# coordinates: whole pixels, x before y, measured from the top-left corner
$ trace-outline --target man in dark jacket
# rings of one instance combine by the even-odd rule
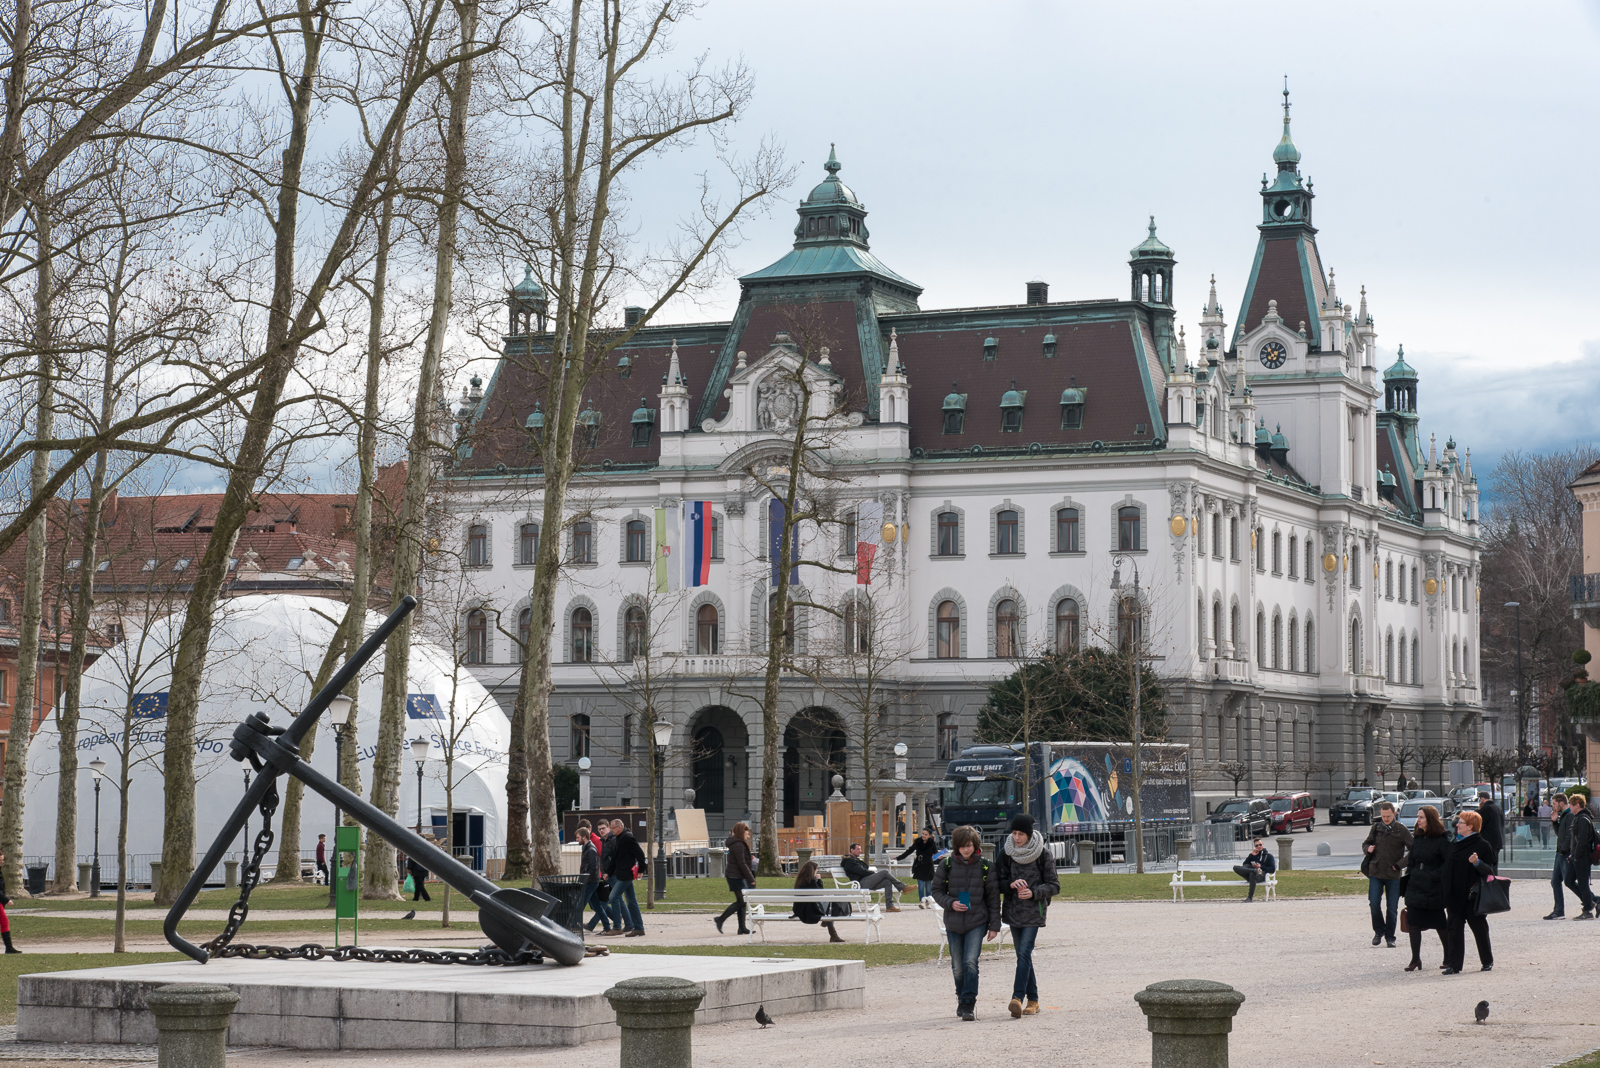
[[[611,831],[615,845],[603,870],[610,880],[612,901],[618,924],[626,929],[625,937],[638,937],[644,935],[642,916],[634,886],[634,867],[643,875],[648,875],[648,861],[637,841],[621,820],[612,820]]]
[[[1573,814],[1567,803],[1566,794],[1556,792],[1551,799],[1551,821],[1555,830],[1556,846],[1551,878],[1555,907],[1544,919],[1552,920],[1564,918],[1564,887],[1567,871],[1567,864],[1571,849],[1571,825]]]
[[[1051,899],[1061,890],[1054,859],[1041,834],[1035,830],[1033,816],[1023,813],[1012,818],[1008,834],[997,851],[994,879],[1000,890],[1002,920],[1010,926],[1016,957],[1013,992],[1009,1010],[1013,1018],[1036,1014],[1040,1011],[1036,974],[1032,964],[1032,954],[1039,930],[1046,926],[1046,912]]]
[[[872,890],[884,890],[886,894],[886,912],[898,912],[899,895],[905,888],[905,884],[896,879],[888,871],[875,871],[862,859],[861,843],[852,843],[848,854],[841,859],[841,866],[847,878],[859,884],[861,889]]]
[[[1406,865],[1406,855],[1412,843],[1412,835],[1397,819],[1393,804],[1386,801],[1380,804],[1380,821],[1373,824],[1363,844],[1363,852],[1366,856],[1364,867],[1369,879],[1369,905],[1374,936],[1371,944],[1375,947],[1386,941],[1389,948],[1395,948],[1401,871]],[[1387,916],[1383,907],[1387,903]]]
[[[1500,807],[1494,803],[1490,793],[1479,792],[1479,814],[1482,820],[1482,828],[1480,834],[1495,852],[1491,862],[1498,866],[1499,855],[1504,845],[1504,816]]]
[[[1258,883],[1264,881],[1266,876],[1275,873],[1276,869],[1275,857],[1265,847],[1262,840],[1258,838],[1253,840],[1252,851],[1242,864],[1233,866],[1233,871],[1249,883],[1249,891],[1244,901],[1252,901]]]
[[[999,885],[990,875],[988,862],[983,858],[981,836],[975,827],[961,826],[952,833],[952,852],[935,866],[932,892],[934,900],[943,911],[942,920],[946,931],[958,1000],[957,1017],[967,1021],[973,1020],[977,995],[982,941],[997,938],[1001,923]]]
[[[1585,797],[1579,793],[1573,793],[1568,800],[1572,817],[1570,827],[1570,851],[1566,865],[1566,885],[1580,900],[1582,911],[1575,920],[1595,920],[1595,900],[1590,888],[1593,849],[1597,841],[1596,828]]]

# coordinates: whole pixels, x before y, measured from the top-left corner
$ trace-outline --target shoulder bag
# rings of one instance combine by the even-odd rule
[[[1477,915],[1487,915],[1509,911],[1511,907],[1509,896],[1510,878],[1496,876],[1485,876],[1479,885],[1474,910]]]

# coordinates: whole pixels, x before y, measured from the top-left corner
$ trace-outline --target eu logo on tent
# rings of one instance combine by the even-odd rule
[[[444,717],[441,706],[434,694],[414,694],[407,695],[406,709],[408,719],[421,720],[443,721]]]
[[[131,705],[134,719],[143,720],[166,719],[169,693],[164,692],[140,693],[131,695]]]

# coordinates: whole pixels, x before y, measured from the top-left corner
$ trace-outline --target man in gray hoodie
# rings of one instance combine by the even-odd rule
[[[960,826],[952,834],[952,851],[935,866],[931,892],[940,909],[947,936],[958,1000],[957,1017],[966,1021],[974,1020],[982,942],[998,937],[1001,921],[998,886],[990,876],[988,861],[983,857],[981,835],[974,826]]]

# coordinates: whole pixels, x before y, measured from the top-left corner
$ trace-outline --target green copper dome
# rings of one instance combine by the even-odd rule
[[[1418,377],[1416,370],[1404,360],[1403,345],[1397,348],[1397,360],[1383,372],[1384,381],[1405,380],[1415,381]]]
[[[545,299],[545,292],[537,281],[533,278],[531,264],[525,267],[525,278],[512,289],[513,296],[526,301],[539,301]]]
[[[536,432],[540,431],[544,428],[545,422],[545,417],[542,411],[542,402],[536,402],[536,408],[527,418],[525,422],[525,429]]]
[[[1019,408],[1024,406],[1025,392],[1017,390],[1014,378],[1011,384],[1012,388],[1003,394],[1000,403],[1001,408]]]
[[[1255,439],[1255,444],[1271,446],[1271,436],[1265,428],[1264,418],[1259,421]]]
[[[633,412],[631,422],[635,424],[644,423],[653,423],[655,418],[655,410],[648,408],[648,398],[641,396],[641,406]]]
[[[942,410],[949,411],[964,411],[966,403],[966,395],[955,391],[956,384],[952,383],[952,393],[947,394],[943,401]]]
[[[804,202],[807,205],[822,205],[845,204],[859,207],[859,201],[851,189],[839,180],[838,173],[842,166],[837,159],[834,145],[830,143],[830,155],[824,167],[828,174],[826,178],[812,190]]]
[[[1156,235],[1156,225],[1152,214],[1149,220],[1148,235],[1145,240],[1131,250],[1130,255],[1135,258],[1152,257],[1167,258],[1171,256],[1172,249],[1159,240]]]
[[[1301,155],[1292,140],[1290,130],[1289,93],[1285,79],[1285,87],[1283,91],[1284,103],[1283,133],[1280,141],[1273,154],[1274,162],[1279,165],[1281,170],[1285,165],[1293,166],[1301,162]]]

